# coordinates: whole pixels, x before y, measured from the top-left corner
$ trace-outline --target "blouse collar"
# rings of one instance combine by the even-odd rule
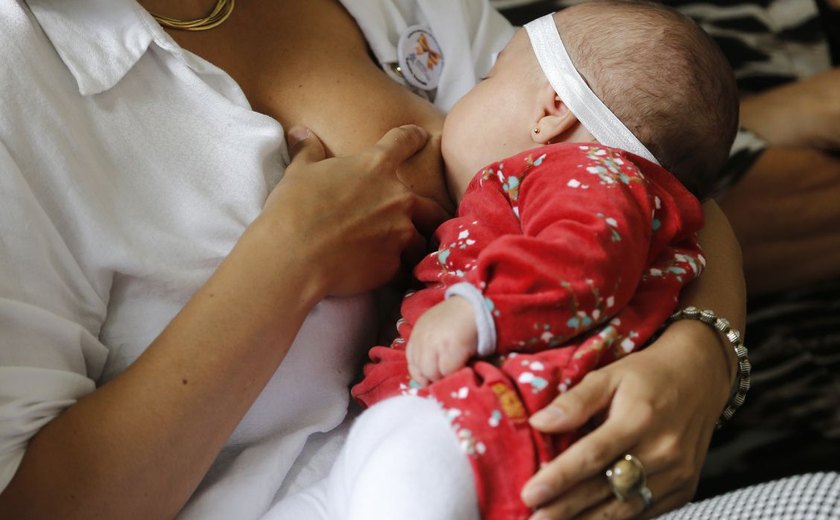
[[[94,95],[111,89],[124,77],[146,52],[153,41],[165,50],[172,52],[179,48],[146,11],[135,0],[27,0],[31,11],[63,62],[75,78],[81,95]]]

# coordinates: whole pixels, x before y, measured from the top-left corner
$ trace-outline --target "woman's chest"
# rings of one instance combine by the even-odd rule
[[[276,119],[286,128],[299,123],[308,127],[323,140],[330,152],[337,155],[350,154],[375,142],[390,128],[408,123],[421,123],[432,131],[442,125],[442,116],[438,110],[389,78],[372,60],[365,40],[355,21],[336,0],[301,0],[295,1],[255,0],[239,4],[230,20],[207,34],[171,32],[178,43],[226,71],[241,87],[253,109]]]

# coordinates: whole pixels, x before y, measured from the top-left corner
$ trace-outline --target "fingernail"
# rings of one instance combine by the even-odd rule
[[[550,518],[548,514],[542,511],[536,511],[530,518],[529,516],[529,520],[550,520]]]
[[[532,506],[539,505],[546,501],[550,496],[551,491],[545,484],[533,484],[531,485],[526,485],[521,494],[521,498],[526,505]]]
[[[408,124],[410,125],[405,125],[404,128],[414,129],[420,133],[423,137],[428,137],[428,131],[423,127],[419,125],[413,124]]]
[[[539,428],[542,427],[549,427],[555,425],[564,419],[566,416],[563,410],[555,406],[550,406],[552,407],[545,408],[535,413],[530,417],[529,421],[531,425]]]
[[[297,125],[289,129],[287,135],[287,143],[290,148],[295,146],[300,142],[308,138],[312,135],[310,130],[306,127]]]

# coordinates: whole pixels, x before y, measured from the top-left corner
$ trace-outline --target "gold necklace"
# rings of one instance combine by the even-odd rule
[[[216,6],[211,13],[204,17],[191,20],[180,20],[151,13],[155,20],[161,25],[165,27],[178,30],[195,31],[202,31],[212,29],[222,24],[230,17],[235,5],[235,0],[217,0]]]

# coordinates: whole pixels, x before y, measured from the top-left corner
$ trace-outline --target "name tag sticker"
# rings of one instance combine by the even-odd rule
[[[415,25],[405,29],[398,42],[397,54],[402,75],[405,81],[410,85],[416,88],[429,91],[437,89],[444,64],[444,58],[440,46],[430,31],[424,26]]]

